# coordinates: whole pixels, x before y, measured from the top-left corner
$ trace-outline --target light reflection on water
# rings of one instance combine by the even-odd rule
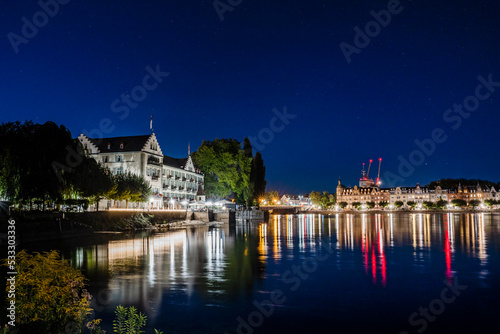
[[[206,330],[204,317],[210,318],[216,331],[236,329],[236,317],[252,310],[252,300],[277,288],[287,290],[280,276],[293,264],[318,254],[323,246],[333,249],[334,253],[312,276],[318,278],[306,283],[274,318],[289,321],[291,330],[296,312],[316,309],[316,305],[332,299],[347,306],[345,312],[359,309],[359,303],[370,303],[380,298],[381,312],[394,313],[401,312],[397,319],[399,323],[406,324],[409,313],[427,302],[421,295],[432,294],[446,278],[450,283],[457,275],[473,287],[486,289],[483,293],[499,293],[499,271],[492,268],[489,261],[492,256],[498,259],[498,247],[500,239],[498,215],[485,213],[463,214],[392,214],[330,214],[272,215],[267,223],[241,222],[231,227],[227,225],[217,228],[200,227],[161,233],[146,233],[129,237],[118,236],[94,243],[72,246],[65,252],[75,267],[82,268],[90,280],[90,290],[95,296],[104,290],[109,292],[105,301],[96,301],[100,307],[97,317],[111,319],[116,305],[136,305],[147,315],[152,328],[172,328],[182,331]],[[331,316],[322,316],[318,311],[310,311],[319,323],[331,321]],[[353,317],[339,311],[337,306],[330,306],[335,312],[334,318]],[[187,313],[205,314],[200,319],[192,320]],[[398,300],[393,306],[387,306],[388,298]],[[409,285],[418,291],[405,291]],[[270,317],[270,326],[277,326]]]

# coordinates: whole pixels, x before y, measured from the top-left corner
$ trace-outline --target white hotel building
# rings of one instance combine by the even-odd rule
[[[185,158],[178,159],[163,155],[161,148],[154,133],[148,135],[106,138],[89,138],[82,133],[78,138],[87,154],[106,167],[115,175],[129,172],[134,174],[143,176],[152,187],[152,195],[148,204],[140,203],[129,204],[129,208],[146,208],[156,209],[179,208],[182,202],[199,201],[205,201],[205,196],[203,188],[204,182],[204,175],[196,169],[190,155]],[[107,200],[103,207],[114,208],[125,208],[125,202]]]

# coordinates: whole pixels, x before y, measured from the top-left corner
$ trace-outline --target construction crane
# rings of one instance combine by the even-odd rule
[[[367,173],[366,179],[369,179],[369,174],[371,165],[373,161],[371,158],[369,161],[369,165]]]
[[[377,175],[376,184],[378,186],[380,186],[381,181],[380,180],[380,171],[382,158],[379,158],[378,177]],[[371,164],[371,159],[370,162]]]

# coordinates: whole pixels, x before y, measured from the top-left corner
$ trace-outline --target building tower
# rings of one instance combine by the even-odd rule
[[[341,180],[339,176],[338,184],[336,190],[337,202],[340,201],[342,194],[344,190],[344,186],[341,184]]]
[[[201,184],[200,184],[198,188],[198,190],[196,196],[196,201],[201,202],[205,202],[206,200],[206,196],[203,188]]]

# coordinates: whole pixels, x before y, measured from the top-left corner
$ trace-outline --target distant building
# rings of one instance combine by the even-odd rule
[[[129,173],[143,176],[152,187],[152,196],[146,207],[157,209],[180,207],[180,202],[195,200],[197,194],[202,193],[198,199],[204,200],[204,176],[195,167],[189,154],[186,158],[178,159],[164,155],[154,133],[148,135],[106,138],[89,138],[82,133],[78,138],[87,154],[109,169],[113,175]],[[124,201],[108,201],[105,206],[110,207],[121,208],[125,207]],[[140,207],[145,206],[141,203]]]
[[[305,195],[289,195],[285,194],[280,198],[281,205],[296,206],[308,206],[312,204],[311,200],[310,200],[309,196]]]
[[[407,202],[414,202],[418,204],[425,202],[435,202],[442,200],[449,202],[455,199],[460,199],[464,200],[468,203],[472,200],[476,200],[483,202],[488,199],[496,200],[500,200],[500,193],[493,187],[480,187],[479,184],[475,187],[464,187],[460,185],[455,189],[443,189],[439,186],[433,189],[422,187],[418,184],[414,187],[380,188],[376,186],[368,187],[360,187],[356,186],[348,188],[342,185],[339,179],[336,191],[337,199],[337,203],[344,202],[348,203],[348,206],[352,207],[352,203],[358,202],[362,204],[369,202],[374,202],[376,206],[383,201],[393,205],[397,201],[402,201],[406,207]]]

